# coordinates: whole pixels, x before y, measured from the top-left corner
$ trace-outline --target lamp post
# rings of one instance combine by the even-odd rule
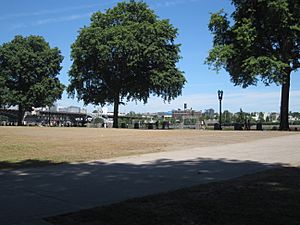
[[[219,127],[221,131],[222,129],[222,124],[221,126],[222,122],[222,102],[221,104],[223,97],[223,92],[222,90],[218,90],[217,94],[218,92],[219,106]]]

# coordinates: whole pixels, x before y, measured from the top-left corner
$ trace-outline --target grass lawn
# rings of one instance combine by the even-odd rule
[[[247,142],[259,139],[295,134],[290,132],[264,132],[260,131],[242,132],[225,131],[227,132],[213,131],[185,130],[151,130],[107,129],[85,128],[58,128],[36,127],[0,127],[0,169],[14,168],[47,165],[94,160],[98,160],[123,156],[165,151],[180,150],[184,149]]]
[[[220,182],[205,184],[172,192],[134,199],[112,205],[90,209],[45,219],[50,223],[62,225],[167,225],[300,225],[300,168],[289,168],[278,168],[255,174],[241,177],[236,179]]]

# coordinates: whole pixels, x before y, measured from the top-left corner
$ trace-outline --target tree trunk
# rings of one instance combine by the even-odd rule
[[[23,119],[25,112],[21,104],[19,104],[18,115],[18,126],[22,126],[23,124]]]
[[[281,95],[281,99],[280,118],[280,130],[286,131],[289,130],[289,101],[290,83],[290,76],[291,72],[288,72],[285,80],[282,85]]]
[[[119,103],[120,103],[119,94],[115,97],[114,102],[114,109],[113,124],[113,128],[118,128],[118,119]]]

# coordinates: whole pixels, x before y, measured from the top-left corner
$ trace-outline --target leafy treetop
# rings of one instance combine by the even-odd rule
[[[236,9],[232,15],[233,26],[231,25],[227,15],[223,10],[211,15],[211,19],[209,24],[209,28],[212,32],[214,36],[213,43],[214,47],[210,52],[206,62],[217,70],[224,68],[229,72],[233,83],[245,87],[252,85],[256,85],[259,77],[267,85],[273,82],[279,84],[285,81],[285,77],[292,71],[300,68],[300,2],[297,0],[253,0],[249,1],[233,0],[233,3]]]
[[[67,90],[73,95],[77,92],[77,97],[87,103],[99,104],[103,105],[107,103],[117,103],[116,98],[131,100],[142,100],[145,104],[151,94],[162,96],[164,100],[169,101],[181,94],[181,90],[185,82],[185,79],[181,71],[176,68],[176,64],[180,58],[179,53],[179,45],[173,43],[178,31],[170,24],[168,20],[159,20],[152,10],[150,10],[146,4],[141,2],[130,1],[129,3],[123,2],[118,4],[115,8],[109,9],[104,13],[98,12],[92,15],[90,26],[82,28],[76,41],[72,46],[72,52],[71,56],[74,62],[70,71],[71,83]]]
[[[11,42],[5,43],[0,46],[0,77],[1,89],[0,87],[1,97],[0,104],[11,106],[19,105],[20,114],[24,114],[25,111],[31,111],[33,107],[40,107],[48,105],[52,105],[55,100],[60,98],[64,87],[56,77],[61,69],[60,65],[63,59],[58,48],[50,48],[49,44],[40,36],[27,36],[29,37],[16,36]]]

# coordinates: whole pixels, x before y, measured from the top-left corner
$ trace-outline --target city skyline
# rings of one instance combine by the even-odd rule
[[[206,111],[213,110],[215,114],[219,114],[219,110],[216,106],[216,108],[194,108],[186,103],[183,104],[183,105],[178,107],[179,108],[169,108],[165,110],[157,111],[136,111],[132,110],[128,111],[124,110],[119,112],[121,114],[135,113],[140,114],[148,114],[167,113],[165,114],[172,113],[173,110],[174,111],[180,110],[182,111],[186,110],[189,111],[193,111],[205,113]],[[75,108],[79,110],[80,111],[87,113],[92,113],[95,111],[104,111],[109,113],[113,113],[113,110],[106,106],[101,107],[101,106],[96,107],[88,109],[84,106],[68,105],[63,105],[57,103],[57,101],[54,105],[50,107],[50,111],[60,112],[69,112],[68,108]],[[239,108],[238,110],[234,111],[232,111],[226,108],[224,108],[223,110],[222,108],[222,113],[226,111],[232,113],[239,113],[241,110],[246,113],[277,113],[279,116],[279,111],[273,110],[275,111],[262,111],[260,110],[248,111],[243,108]],[[46,111],[48,110],[48,107],[41,107],[39,108],[34,108],[37,109],[42,109]],[[298,111],[289,111],[293,113],[298,113]],[[188,106],[185,110],[184,107],[185,104]],[[13,109],[17,108],[18,107],[13,107]]]
[[[217,90],[221,88],[224,92],[223,108],[236,113],[241,108],[245,111],[273,111],[278,112],[280,107],[280,87],[273,85],[266,87],[260,82],[257,87],[250,87],[246,89],[234,86],[230,81],[229,75],[223,70],[218,74],[203,63],[212,45],[212,37],[209,32],[207,26],[211,12],[215,12],[223,8],[227,12],[232,12],[233,8],[229,0],[224,1],[216,0],[207,1],[199,0],[164,0],[160,1],[146,0],[145,2],[151,7],[161,19],[170,19],[170,23],[178,28],[179,35],[176,42],[181,44],[181,56],[183,57],[178,66],[184,72],[188,82],[183,90],[183,94],[169,104],[165,104],[161,98],[150,97],[148,104],[130,102],[125,106],[120,107],[120,112],[149,112],[168,111],[182,107],[184,103],[196,110],[212,108],[218,109]],[[0,39],[0,44],[10,41],[16,35],[20,34],[26,36],[31,35],[42,35],[52,47],[58,47],[65,58],[62,64],[63,68],[59,77],[63,84],[68,85],[68,71],[71,65],[70,56],[70,47],[76,38],[80,28],[89,24],[89,19],[92,13],[99,10],[103,11],[116,5],[118,1],[109,0],[104,3],[95,0],[77,1],[51,1],[47,0],[40,2],[32,0],[21,2],[14,0],[4,3],[1,9],[0,24],[2,32]],[[300,111],[299,99],[300,95],[300,75],[292,74],[290,105],[290,111]],[[65,92],[62,99],[57,103],[65,106],[72,105],[84,107],[90,111],[100,106],[94,107],[90,105],[84,106],[82,102],[78,102],[74,99],[68,99]]]

